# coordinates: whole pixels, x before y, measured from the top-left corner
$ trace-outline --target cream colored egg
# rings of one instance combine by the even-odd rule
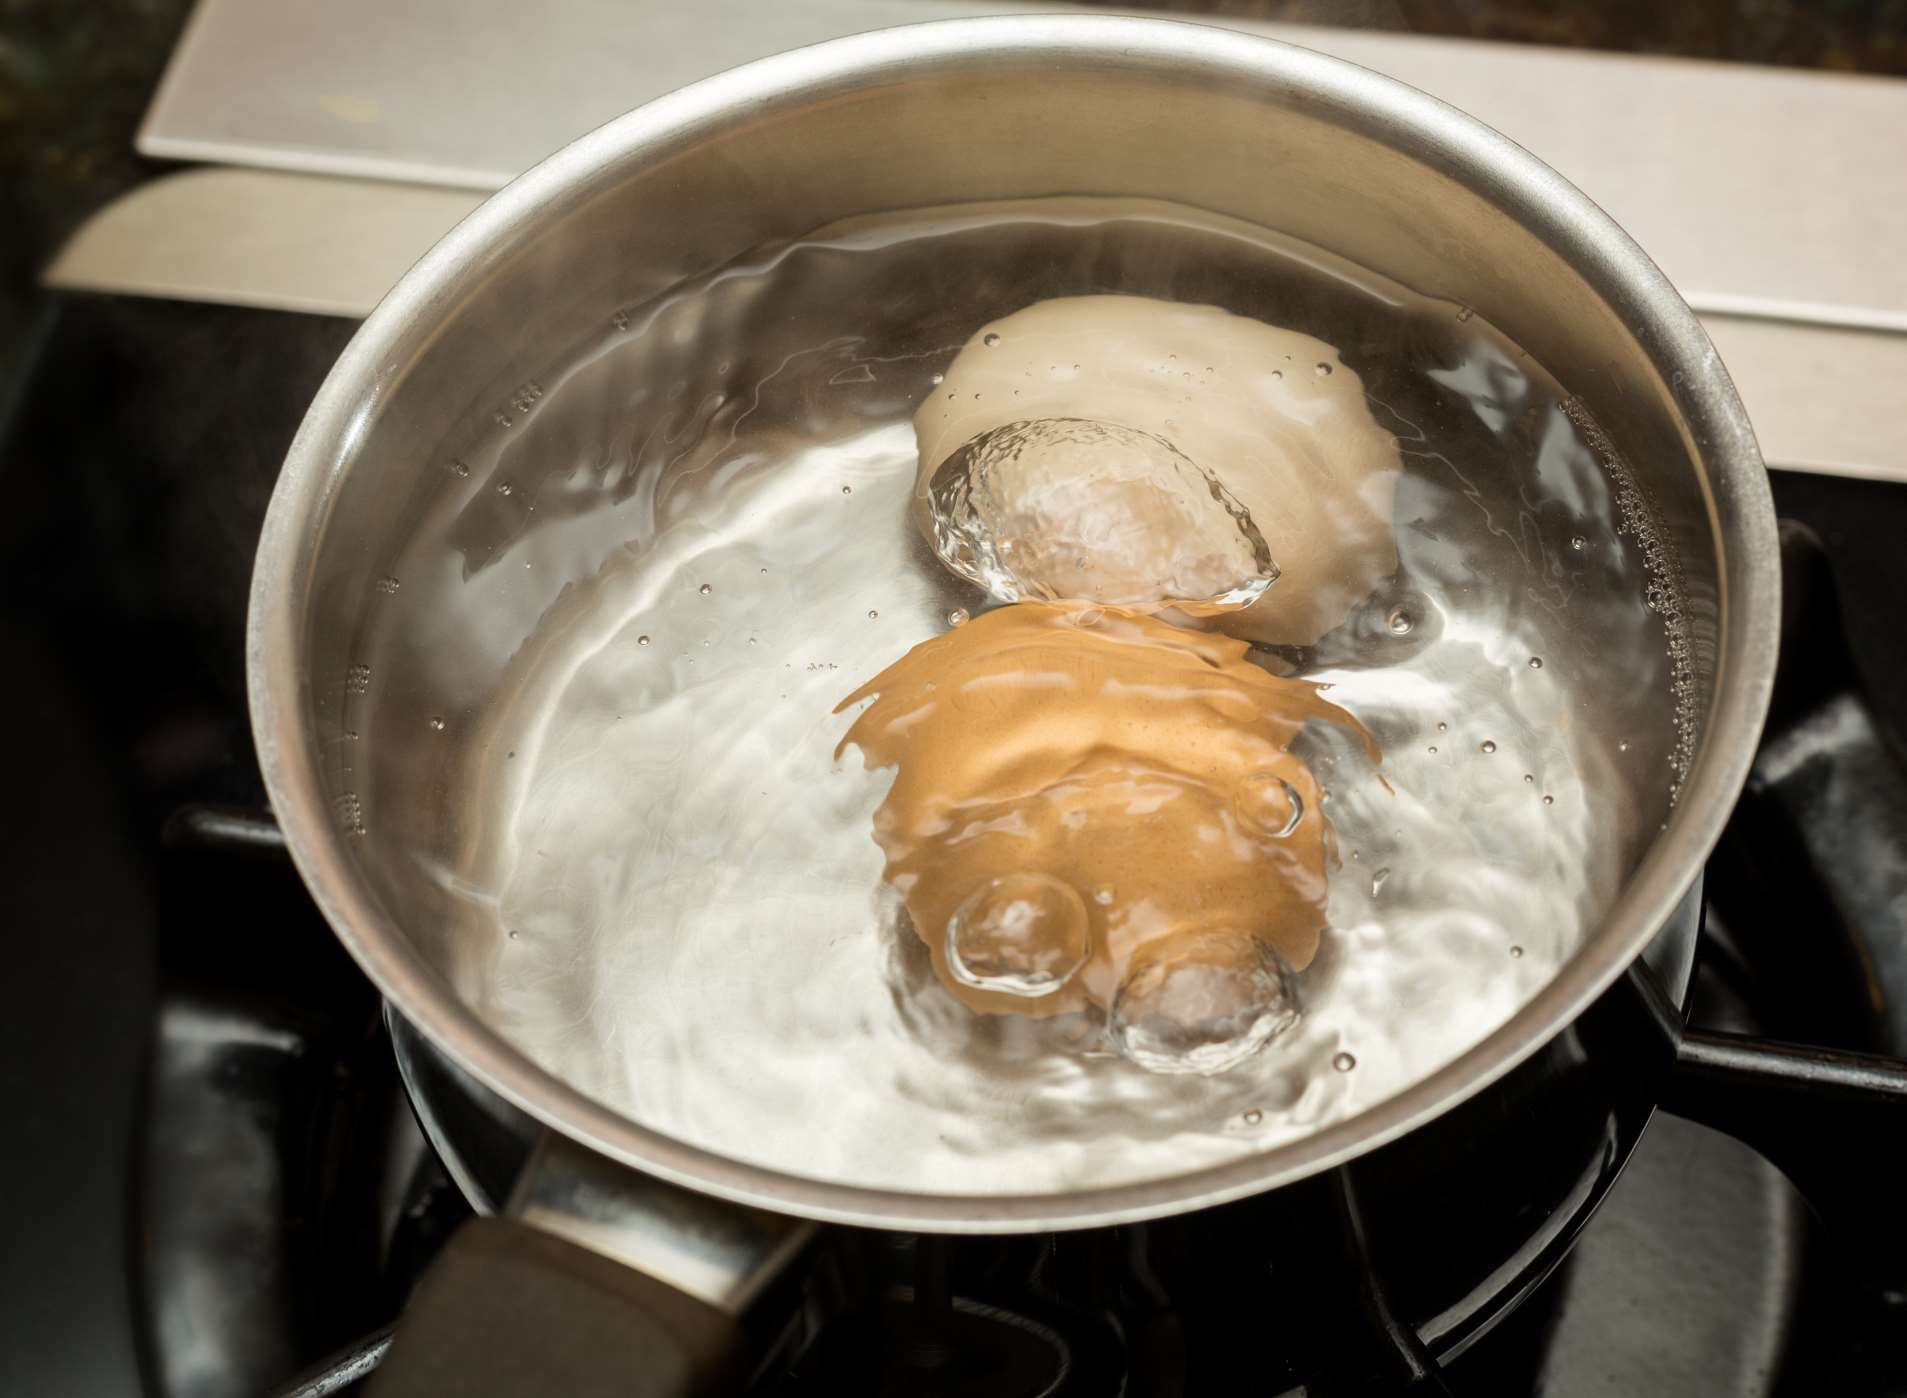
[[[921,453],[916,492],[917,521],[932,537],[927,490],[935,469],[972,438],[1011,423],[1056,418],[1095,420],[1160,436],[1216,479],[1243,505],[1266,542],[1281,576],[1250,608],[1225,617],[1223,630],[1269,644],[1308,644],[1337,624],[1397,567],[1392,502],[1401,465],[1396,440],[1373,419],[1358,378],[1324,341],[1214,308],[1130,296],[1102,295],[1047,300],[980,327],[913,419]]]

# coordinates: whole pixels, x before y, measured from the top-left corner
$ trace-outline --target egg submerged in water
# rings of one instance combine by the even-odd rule
[[[1069,598],[1193,612],[1229,611],[1223,630],[1261,644],[1307,645],[1335,626],[1397,567],[1392,504],[1401,464],[1395,438],[1378,426],[1364,398],[1361,380],[1323,340],[1213,308],[1117,294],[1043,301],[979,328],[914,417],[919,457],[914,520],[947,565],[1004,600]]]
[[[1300,1016],[1299,978],[1324,935],[1332,836],[1318,780],[1289,744],[1312,719],[1345,726],[1379,759],[1367,732],[1303,681],[1276,677],[1247,658],[1251,643],[1310,644],[1397,568],[1391,513],[1399,463],[1395,440],[1375,425],[1357,378],[1322,341],[1209,308],[1117,295],[1048,300],[980,328],[914,418],[920,452],[913,515],[944,564],[1008,604],[922,644],[842,701],[845,709],[869,700],[844,737],[871,766],[898,769],[874,822],[885,870],[947,991],[975,1012],[1040,1016],[1096,1010],[1111,1045],[1137,1066],[1168,1074],[1221,1072],[1259,1051]]]
[[[1098,604],[1025,602],[998,608],[920,644],[841,702],[842,710],[866,702],[840,743],[860,748],[866,766],[898,769],[873,821],[887,883],[897,891],[944,987],[972,1011],[1040,1017],[1090,1009],[1103,1013],[1113,1046],[1138,1065],[1159,1072],[1217,1072],[1240,1062],[1297,1019],[1296,975],[1312,961],[1324,930],[1331,835],[1317,778],[1288,746],[1309,720],[1341,725],[1377,760],[1375,745],[1357,722],[1304,681],[1277,677],[1246,659],[1246,641],[1172,625],[1158,616]]]

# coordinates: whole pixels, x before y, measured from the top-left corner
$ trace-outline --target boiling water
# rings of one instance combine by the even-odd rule
[[[453,806],[488,813],[456,865],[427,871],[457,897],[445,958],[453,984],[496,1029],[549,1069],[641,1123],[707,1149],[805,1175],[911,1191],[1029,1193],[1169,1175],[1296,1138],[1397,1092],[1506,1022],[1579,946],[1666,812],[1679,747],[1668,645],[1674,579],[1644,566],[1643,524],[1557,384],[1481,319],[1264,232],[1158,205],[1049,201],[898,216],[827,231],[610,318],[598,338],[524,390],[456,463],[456,512],[434,554],[399,561],[405,588],[379,605],[435,610],[435,627],[495,628],[483,645],[514,656],[502,699],[477,716],[386,710],[378,740],[440,744]],[[835,755],[843,696],[986,596],[939,564],[908,519],[916,465],[911,413],[978,325],[1050,296],[1113,291],[1222,306],[1332,343],[1405,453],[1395,509],[1400,571],[1316,646],[1262,655],[1266,665],[1324,682],[1383,748],[1382,776],[1347,734],[1316,724],[1298,744],[1325,785],[1340,852],[1322,951],[1299,980],[1302,1018],[1242,1066],[1208,1077],[1157,1076],[1111,1053],[1093,1025],[969,1013],[939,984],[882,876],[870,819],[893,775]],[[411,665],[452,683],[451,648],[393,610]]]

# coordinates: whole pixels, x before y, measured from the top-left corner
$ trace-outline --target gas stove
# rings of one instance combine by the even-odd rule
[[[410,1285],[458,1223],[508,1189],[511,1129],[474,1098],[457,1121],[414,1119],[400,1074],[433,1071],[335,942],[283,854],[253,762],[243,693],[243,614],[251,554],[279,461],[308,399],[354,327],[349,319],[108,296],[70,294],[57,302],[16,385],[3,449],[0,622],[16,680],[0,692],[23,781],[11,804],[37,837],[6,879],[16,937],[3,1063],[10,1119],[29,1124],[31,1149],[8,1153],[13,1239],[4,1251],[10,1319],[28,1339],[6,1390],[182,1397],[344,1392],[374,1364]],[[1787,593],[1782,680],[1753,780],[1712,863],[1694,1022],[1897,1056],[1907,1052],[1907,661],[1897,639],[1907,588],[1907,485],[1777,473]],[[1779,1171],[1735,1139],[1660,1115],[1566,1261],[1487,1334],[1441,1366],[1402,1336],[1396,1386],[1463,1395],[1907,1395],[1907,1292],[1859,1274]],[[788,1325],[761,1340],[760,1394],[1188,1394],[1285,1390],[1277,1317],[1232,1315],[1219,1339],[1210,1317],[1278,1259],[1196,1225],[1170,1234],[1143,1227],[1044,1237],[953,1240],[842,1230],[824,1236]]]

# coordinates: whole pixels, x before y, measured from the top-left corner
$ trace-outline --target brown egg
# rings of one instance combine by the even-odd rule
[[[1356,722],[1303,681],[1278,678],[1248,661],[1243,640],[1176,627],[1154,616],[1086,604],[1022,603],[994,610],[923,643],[844,700],[842,708],[873,698],[842,740],[861,748],[867,766],[898,769],[874,822],[886,870],[947,989],[974,1010],[1044,1015],[1096,1005],[1109,1010],[1137,969],[1134,997],[1185,1000],[1190,980],[1171,981],[1179,962],[1206,976],[1308,965],[1325,924],[1329,836],[1317,781],[1288,745],[1310,718],[1342,724],[1373,745]]]

